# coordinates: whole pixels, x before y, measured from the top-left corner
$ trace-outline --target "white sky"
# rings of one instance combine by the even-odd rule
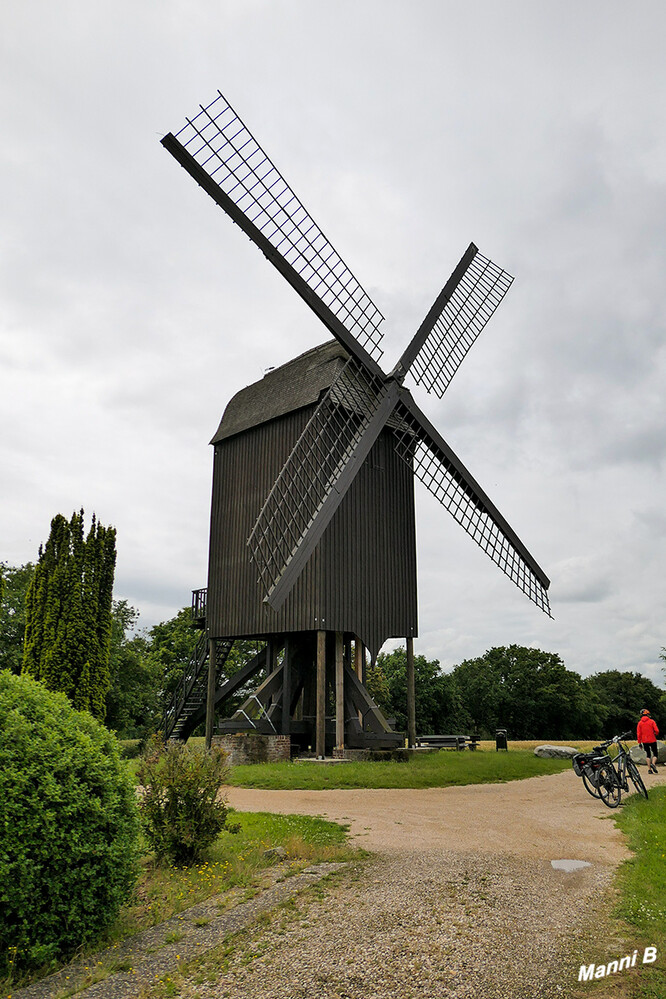
[[[417,388],[413,395],[550,575],[554,622],[541,615],[418,484],[420,652],[449,666],[499,644],[519,643],[557,652],[582,675],[608,668],[640,670],[659,683],[666,584],[664,275],[666,271],[666,7],[662,0],[585,2],[517,0],[382,0],[60,1],[23,0],[0,7],[1,247],[0,289],[0,559],[16,565],[35,558],[54,514],[82,507],[118,529],[117,594],[139,608],[143,626],[173,615],[205,581],[213,433],[232,394],[328,336],[322,326],[258,252],[165,152],[158,141],[223,90],[387,318],[384,363],[390,369],[470,240],[515,276],[514,286],[440,401]]]

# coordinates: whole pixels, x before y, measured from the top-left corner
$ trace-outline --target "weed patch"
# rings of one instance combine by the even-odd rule
[[[274,859],[264,855],[266,850],[278,846],[286,846],[289,858],[284,865],[285,873],[298,870],[311,863],[330,861],[347,861],[360,855],[358,850],[348,845],[346,829],[334,823],[314,817],[233,812],[233,820],[241,827],[237,835],[222,833],[210,848],[207,860],[191,866],[160,866],[151,854],[144,855],[139,885],[133,902],[125,906],[107,933],[95,942],[94,951],[113,945],[141,931],[164,921],[198,903],[217,895],[223,896],[219,907],[222,912],[245,895],[249,898],[254,896],[263,871],[275,865]],[[5,996],[56,969],[52,964],[31,976],[12,973],[0,980],[0,996]],[[87,984],[72,980],[71,987],[67,977],[62,999],[92,984],[87,973],[83,979]],[[118,969],[117,960],[106,966],[91,966],[90,971],[97,981]],[[93,946],[76,954],[78,962],[93,952]],[[168,942],[178,942],[179,936],[175,935]]]

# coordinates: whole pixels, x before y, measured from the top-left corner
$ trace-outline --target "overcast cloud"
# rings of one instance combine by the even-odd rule
[[[546,618],[492,565],[430,496],[417,485],[420,617],[419,651],[449,666],[499,644],[529,644],[560,653],[568,666],[584,674],[607,668],[640,670],[660,683],[666,589],[664,275],[666,271],[666,61],[663,53],[666,13],[662,0],[585,2],[404,0],[234,0],[149,3],[21,0],[0,12],[2,248],[0,338],[0,559],[16,565],[35,558],[53,515],[82,507],[118,529],[117,594],[140,609],[143,626],[172,616],[205,581],[212,454],[208,443],[232,394],[327,337],[323,327],[245,238],[164,151],[158,140],[223,90],[386,316],[385,363],[390,369],[470,240],[515,276],[516,282],[440,401],[415,388],[415,397],[549,574],[554,622]]]

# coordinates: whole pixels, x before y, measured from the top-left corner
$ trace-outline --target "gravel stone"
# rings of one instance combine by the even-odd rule
[[[572,873],[554,870],[549,862],[508,856],[437,851],[406,856],[398,853],[376,858],[364,867],[362,878],[345,877],[319,900],[302,898],[285,926],[279,920],[260,932],[260,955],[247,965],[245,950],[240,951],[212,986],[187,982],[179,994],[188,999],[213,999],[242,996],[257,999],[473,999],[562,999],[576,981],[578,970],[569,955],[573,929],[588,924],[590,899],[609,889],[613,870],[598,865]]]

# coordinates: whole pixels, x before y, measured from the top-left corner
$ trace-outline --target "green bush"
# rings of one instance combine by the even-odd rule
[[[139,766],[138,779],[144,790],[140,805],[143,828],[147,839],[159,860],[185,865],[198,861],[224,828],[233,833],[237,828],[227,826],[227,805],[219,797],[221,789],[228,782],[229,772],[224,751],[214,748],[208,752],[171,742],[165,747],[156,739],[149,747]]]
[[[68,954],[85,942],[92,940],[115,918],[123,902],[131,895],[137,873],[139,823],[135,792],[119,756],[115,738],[86,712],[76,712],[65,695],[49,692],[36,680],[0,671],[0,911],[0,970],[5,973],[13,968],[31,969]]]
[[[130,760],[137,759],[142,753],[145,747],[145,740],[141,739],[119,739],[118,743],[121,759],[126,760]]]

